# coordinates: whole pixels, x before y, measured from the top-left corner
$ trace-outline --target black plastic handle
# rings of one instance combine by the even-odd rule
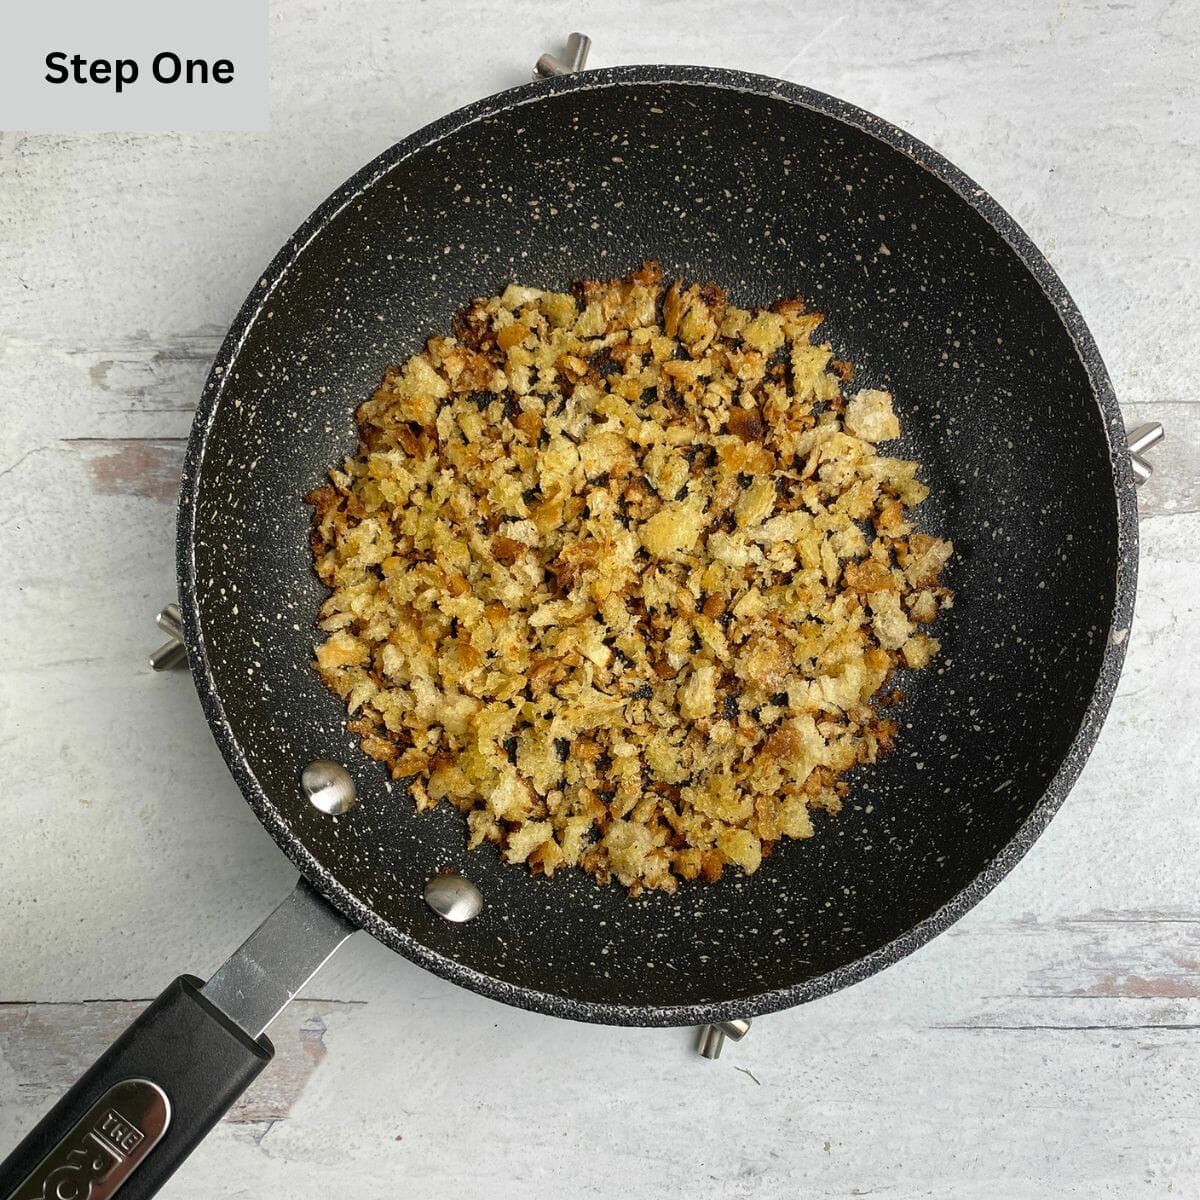
[[[82,1077],[0,1165],[0,1200],[103,1200],[119,1187],[121,1200],[137,1200],[154,1195],[272,1058],[274,1048],[265,1036],[254,1040],[200,994],[201,980],[184,975],[173,982]]]

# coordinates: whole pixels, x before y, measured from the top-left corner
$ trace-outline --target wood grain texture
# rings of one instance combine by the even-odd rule
[[[149,1001],[112,1000],[61,1004],[0,1004],[0,1051],[30,1112],[48,1109],[141,1012]],[[300,1000],[290,1006],[272,1027],[270,1036],[276,1052],[269,1071],[264,1072],[230,1110],[225,1119],[231,1123],[258,1124],[284,1119],[325,1056],[324,1038],[330,1013],[340,1008],[341,1002]]]
[[[186,443],[186,439],[136,438],[105,439],[95,438],[64,439],[64,447],[80,455],[89,475],[91,491],[98,496],[135,496],[170,504],[176,503]]]
[[[763,1021],[716,1065],[695,1058],[691,1032],[584,1028],[502,1008],[429,977],[360,935],[341,952],[275,1032],[281,1058],[170,1186],[172,1197],[576,1196],[1069,1197],[1200,1196],[1200,810],[1196,805],[1200,559],[1199,275],[1195,269],[1199,15],[1193,5],[1067,1],[970,8],[900,3],[668,3],[631,13],[617,1],[432,4],[375,0],[278,0],[271,13],[272,129],[268,135],[0,135],[0,600],[0,749],[5,767],[0,817],[0,1149],[31,1125],[41,1107],[174,972],[209,973],[289,888],[293,874],[246,808],[214,748],[187,677],[149,674],[154,613],[172,593],[175,477],[196,397],[226,326],[278,245],[327,192],[397,137],[471,99],[523,79],[547,37],[581,26],[595,38],[595,62],[686,61],[736,66],[807,83],[882,113],[946,153],[1011,210],[1057,266],[1097,337],[1130,423],[1162,419],[1169,439],[1154,452],[1155,477],[1139,496],[1143,545],[1138,606],[1126,671],[1103,736],[1066,807],[1004,885],[946,935],[900,965],[844,993]]]

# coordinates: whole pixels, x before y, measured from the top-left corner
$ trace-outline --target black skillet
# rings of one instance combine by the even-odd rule
[[[1027,237],[987,194],[931,149],[873,115],[798,85],[722,69],[649,66],[590,71],[516,88],[451,114],[386,151],[323,203],[268,266],[225,339],[199,405],[183,477],[178,533],[179,597],[190,664],[212,730],[252,809],[308,881],[210,982],[177,980],[0,1167],[0,1195],[103,1196],[129,1175],[122,1199],[152,1194],[272,1055],[263,1027],[352,927],[360,927],[415,962],[478,993],[555,1016],[633,1026],[700,1024],[783,1009],[862,979],[920,946],[982,898],[1034,842],[1066,795],[1096,738],[1116,685],[1133,608],[1137,555],[1134,485],[1125,434],[1109,380],[1088,330],[1057,276]],[[469,297],[495,293],[513,280],[560,289],[572,278],[621,274],[650,256],[684,279],[721,282],[741,305],[800,295],[828,314],[824,332],[866,385],[893,390],[905,431],[902,450],[925,464],[924,526],[953,538],[955,607],[941,619],[939,665],[907,682],[897,753],[854,781],[853,804],[809,841],[781,844],[757,874],[630,900],[576,872],[536,880],[487,851],[467,853],[461,815],[444,807],[420,815],[344,730],[344,710],[309,667],[321,589],[311,570],[304,496],[355,443],[353,411],[389,364],[407,357]],[[308,803],[299,784],[303,767],[329,758],[347,766],[360,801],[336,819]],[[486,901],[475,921],[445,922],[422,899],[427,881],[448,869],[470,877]]]

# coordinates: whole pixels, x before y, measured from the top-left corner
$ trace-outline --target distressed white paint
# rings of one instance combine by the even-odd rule
[[[172,591],[172,523],[161,480],[97,490],[97,465],[116,452],[106,439],[157,439],[150,458],[167,472],[210,357],[242,297],[283,238],[335,184],[397,137],[463,102],[522,79],[547,40],[579,26],[595,38],[595,63],[675,60],[736,66],[807,83],[882,113],[939,148],[988,188],[1046,250],[1087,316],[1133,422],[1163,415],[1171,441],[1155,455],[1164,472],[1144,490],[1142,582],[1126,673],[1101,741],[1064,811],[998,893],[914,958],[850,991],[762,1022],[715,1066],[695,1059],[686,1033],[579,1027],[509,1010],[454,989],[359,937],[340,955],[280,1028],[290,1079],[221,1126],[169,1188],[176,1199],[246,1196],[663,1196],[1116,1197],[1200,1194],[1200,812],[1195,802],[1200,521],[1200,278],[1194,268],[1200,161],[1195,142],[1200,14],[1184,3],[915,6],[899,3],[658,4],[464,3],[452,6],[376,0],[279,0],[272,15],[272,132],[268,135],[0,136],[0,762],[0,1000],[34,1004],[0,1025],[0,1148],[9,1145],[127,1008],[57,1009],[58,1001],[147,998],[179,970],[208,973],[289,886],[292,873],[241,801],[212,744],[187,679],[148,674],[153,612]],[[328,1053],[308,1070],[302,1056],[323,1043]]]

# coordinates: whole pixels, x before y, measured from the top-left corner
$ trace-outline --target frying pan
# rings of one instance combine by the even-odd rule
[[[361,928],[422,967],[495,999],[560,1017],[617,1024],[696,1025],[780,1010],[855,982],[906,955],[963,914],[996,884],[1041,833],[1076,778],[1113,697],[1132,614],[1137,556],[1134,474],[1113,390],[1091,336],[1061,282],[1026,236],[985,192],[927,146],[871,114],[794,84],[728,70],[647,65],[570,74],[517,88],[455,112],[389,149],[324,202],[275,257],[241,309],[217,357],[197,411],[181,485],[177,581],[188,660],[214,735],[249,804],[306,881],[206,985],[185,975],[166,991],[0,1166],[0,1196],[150,1196],[271,1057],[267,1023],[352,928]],[[661,259],[669,276],[721,283],[742,306],[800,294],[828,315],[824,333],[867,386],[893,391],[905,432],[898,453],[920,460],[932,496],[922,508],[923,527],[953,539],[955,607],[941,618],[939,663],[906,682],[896,753],[852,779],[852,803],[808,841],[781,843],[757,873],[631,899],[574,871],[536,880],[488,850],[468,853],[461,815],[444,805],[421,814],[346,732],[343,707],[309,668],[322,589],[312,572],[304,496],[356,443],[353,413],[388,365],[413,354],[470,296],[495,294],[512,280],[560,290],[573,277],[612,277],[646,259]],[[300,776],[313,761],[340,763],[356,785],[358,803],[336,814],[309,803]],[[447,922],[424,899],[427,882],[448,872],[470,880],[485,902],[474,921]]]

